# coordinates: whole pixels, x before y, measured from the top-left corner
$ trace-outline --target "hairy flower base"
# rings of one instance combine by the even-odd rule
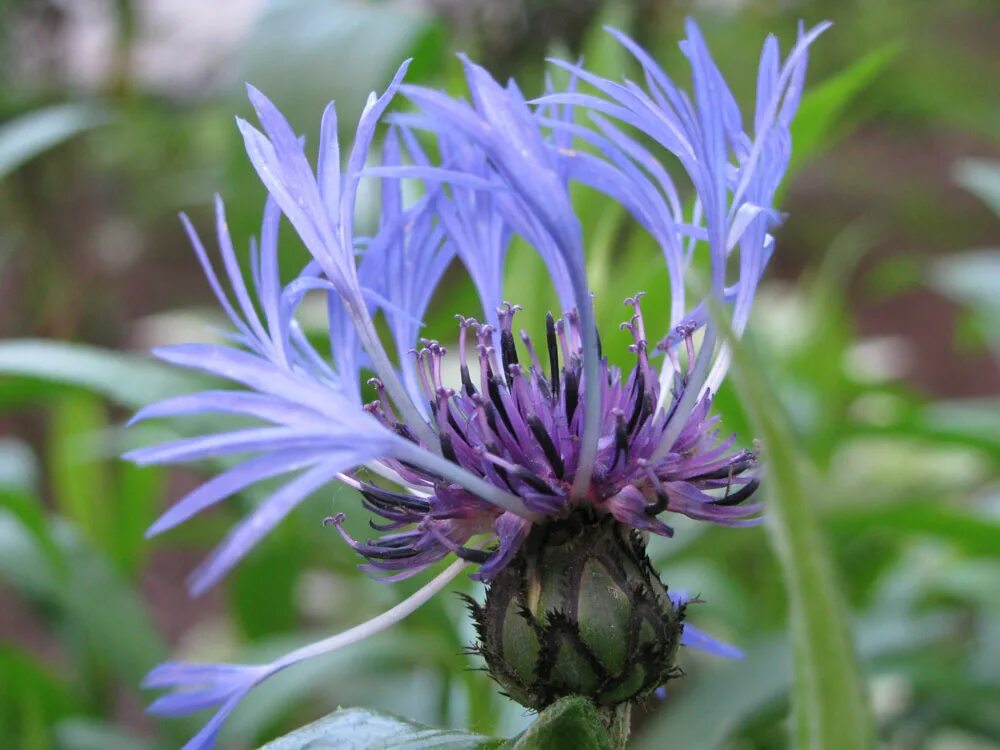
[[[600,706],[611,707],[647,696],[680,671],[673,665],[683,631],[684,603],[674,604],[645,553],[645,543],[640,532],[584,508],[566,518],[536,527],[512,562],[490,583],[484,607],[468,599],[480,640],[474,650],[485,658],[489,672],[511,698],[539,711],[565,695],[584,695]]]
[[[499,329],[460,317],[459,359],[462,387],[456,392],[442,382],[442,363],[447,350],[432,340],[414,353],[416,374],[431,410],[443,457],[486,482],[521,499],[536,521],[506,512],[464,488],[398,459],[385,462],[416,492],[400,492],[354,478],[369,510],[389,522],[372,526],[387,533],[377,539],[349,543],[368,560],[368,569],[403,578],[452,553],[481,565],[477,577],[492,580],[513,557],[536,523],[566,517],[579,508],[614,519],[630,527],[670,537],[674,530],[658,517],[667,511],[730,526],[756,523],[759,504],[743,504],[758,486],[751,472],[757,461],[752,451],[731,451],[733,438],[720,441],[709,411],[712,396],[704,395],[680,427],[671,424],[689,374],[676,359],[672,402],[659,411],[660,383],[648,360],[645,335],[638,297],[626,301],[635,312],[624,326],[633,334],[636,363],[627,376],[600,358],[600,436],[590,481],[582,495],[574,494],[574,480],[580,461],[584,401],[591,386],[582,375],[581,331],[575,314],[556,320],[549,314],[544,365],[528,335],[520,332],[527,359],[522,363],[511,326],[517,308],[506,304],[498,311]],[[416,442],[415,431],[398,419],[379,382],[373,381],[381,398],[365,407],[398,434]],[[500,542],[494,551],[466,548],[471,536],[494,532]],[[479,378],[473,381],[466,338],[475,331]],[[690,344],[690,331],[680,330],[678,338]]]

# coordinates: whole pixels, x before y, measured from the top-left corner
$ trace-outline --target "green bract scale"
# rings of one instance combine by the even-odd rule
[[[675,607],[646,554],[644,536],[609,517],[581,511],[534,529],[513,561],[491,582],[483,607],[469,599],[480,639],[475,649],[485,658],[489,672],[511,698],[528,707],[539,711],[565,695],[583,695],[602,707],[613,707],[647,695],[679,672],[674,663],[682,631],[684,605]]]

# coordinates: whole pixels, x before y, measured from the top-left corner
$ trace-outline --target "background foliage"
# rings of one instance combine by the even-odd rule
[[[153,750],[178,746],[197,723],[154,722],[142,714],[141,675],[163,657],[256,659],[356,623],[401,599],[418,584],[374,584],[355,570],[356,559],[318,520],[337,507],[360,534],[366,520],[348,492],[325,493],[307,503],[216,590],[190,602],[183,579],[254,494],[150,543],[142,535],[159,510],[197,480],[193,473],[134,468],[115,459],[127,445],[151,442],[164,426],[122,429],[135,407],[193,384],[142,355],[153,343],[211,337],[219,319],[174,215],[183,208],[207,227],[211,193],[223,192],[237,238],[255,231],[263,193],[243,159],[231,115],[249,113],[238,82],[249,79],[266,92],[313,141],[322,105],[334,97],[347,124],[403,57],[415,56],[410,78],[458,90],[459,68],[450,53],[463,48],[533,92],[542,81],[544,53],[585,54],[590,66],[611,77],[634,72],[599,27],[606,21],[631,31],[674,71],[683,16],[695,14],[739,97],[748,100],[761,39],[772,29],[788,44],[798,18],[837,24],[815,47],[784,206],[790,213],[734,375],[717,402],[729,429],[760,438],[782,465],[767,487],[773,511],[770,530],[725,530],[685,525],[652,551],[668,585],[703,593],[697,623],[739,644],[749,656],[736,664],[684,653],[685,679],[634,712],[636,748],[777,748],[793,745],[788,708],[807,699],[808,678],[792,678],[807,663],[845,680],[813,691],[813,718],[863,715],[853,700],[869,704],[880,740],[891,748],[1000,748],[1000,253],[1000,13],[990,0],[755,0],[587,2],[248,0],[218,4],[156,0],[8,0],[0,3],[0,515],[0,737],[5,747],[29,750]],[[248,700],[224,733],[224,746],[257,746],[344,705],[384,710],[433,726],[509,737],[531,719],[500,695],[461,648],[473,638],[458,597],[443,595],[388,634],[277,677]],[[666,309],[662,277],[648,271],[654,250],[615,208],[580,193],[602,331],[616,327],[624,297],[645,289],[648,321]],[[526,322],[540,321],[552,295],[527,249],[512,257],[509,286]],[[456,272],[428,324],[430,334],[449,340],[455,311],[476,312],[468,282]],[[839,618],[851,627],[865,692],[852,697],[853,667],[837,649]],[[610,336],[604,351],[624,358],[625,340]],[[814,746],[841,747],[834,732]]]

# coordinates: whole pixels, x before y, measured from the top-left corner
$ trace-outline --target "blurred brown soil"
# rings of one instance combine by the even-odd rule
[[[859,337],[899,336],[911,348],[913,365],[903,379],[931,398],[992,397],[1000,394],[1000,365],[983,349],[973,350],[957,345],[955,334],[962,312],[958,305],[928,288],[918,278],[900,278],[890,281],[895,290],[872,288],[871,275],[896,260],[899,274],[925,273],[927,263],[967,249],[1000,246],[1000,219],[976,198],[954,183],[951,170],[958,159],[972,157],[1000,159],[1000,149],[995,143],[953,131],[913,131],[876,123],[859,131],[800,174],[784,208],[790,213],[787,225],[781,229],[772,273],[794,281],[806,266],[815,268],[837,234],[853,222],[866,222],[873,237],[873,246],[865,252],[844,293]]]

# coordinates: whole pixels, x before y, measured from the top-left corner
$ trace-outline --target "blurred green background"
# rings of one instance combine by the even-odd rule
[[[245,161],[232,116],[249,114],[240,82],[251,81],[270,96],[313,142],[323,104],[337,100],[346,138],[369,90],[382,88],[402,57],[416,58],[408,79],[461,90],[455,51],[467,50],[499,75],[516,75],[529,95],[542,87],[545,54],[585,55],[589,66],[610,77],[636,73],[600,28],[606,22],[628,30],[686,82],[676,44],[688,13],[696,17],[741,103],[751,103],[760,43],[771,30],[789,47],[799,19],[836,22],[815,46],[782,208],[789,212],[747,339],[784,411],[807,473],[803,501],[817,514],[843,590],[881,740],[890,748],[1000,748],[1000,101],[1000,6],[993,0],[631,0],[407,0],[364,3],[345,0],[7,0],[0,2],[0,621],[0,747],[30,750],[150,750],[179,746],[199,721],[157,722],[144,716],[140,677],[162,658],[247,660],[262,658],[379,613],[417,586],[374,584],[355,570],[356,558],[319,520],[337,506],[359,530],[366,520],[347,491],[313,497],[217,589],[192,602],[183,579],[256,494],[247,494],[151,543],[141,535],[156,514],[205,473],[134,468],[115,459],[122,450],[198,424],[122,427],[136,406],[195,386],[188,376],[161,368],[141,354],[154,344],[214,337],[221,320],[175,216],[182,209],[209,231],[211,195],[223,193],[238,244],[256,230],[264,192]],[[787,746],[792,665],[787,633],[788,598],[764,529],[727,530],[682,523],[675,539],[652,547],[665,581],[706,599],[690,613],[697,624],[742,646],[749,656],[738,664],[684,652],[686,678],[635,712],[635,748],[779,748]],[[531,718],[500,695],[461,648],[473,639],[458,596],[439,597],[397,628],[350,650],[285,673],[252,695],[224,732],[222,747],[254,746],[343,705],[370,706],[436,725],[511,735]],[[647,322],[666,308],[652,247],[612,206],[581,194],[602,331],[623,318],[622,298],[647,290]],[[514,252],[510,282],[529,322],[543,311],[550,293],[530,254]],[[455,271],[428,326],[448,341],[454,312],[479,313],[466,279]],[[754,437],[741,403],[728,385],[717,402],[729,429]],[[605,338],[605,351],[624,361],[624,340]],[[286,256],[292,269],[303,251],[289,242]]]

